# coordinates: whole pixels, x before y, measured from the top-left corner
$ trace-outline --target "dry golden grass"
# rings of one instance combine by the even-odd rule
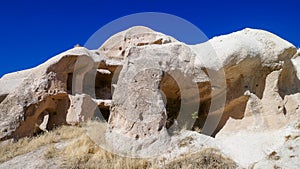
[[[236,167],[234,162],[228,158],[224,158],[217,150],[212,149],[208,149],[196,154],[190,154],[183,157],[163,166],[158,167],[155,162],[144,159],[135,159],[122,157],[108,152],[98,147],[84,132],[83,128],[80,127],[64,126],[55,130],[33,138],[24,138],[15,143],[10,143],[0,148],[0,162],[6,161],[18,155],[24,154],[38,149],[44,146],[48,147],[42,157],[49,160],[59,160],[59,164],[61,164],[61,168],[83,169],[87,168],[98,169],[96,168],[123,169],[153,169],[157,168],[180,169],[223,168],[231,169]],[[59,149],[55,147],[55,143],[63,144],[66,145]]]
[[[237,167],[236,163],[232,160],[228,158],[225,158],[218,150],[209,148],[195,154],[188,154],[183,157],[179,159],[174,160],[172,163],[168,164],[162,168],[169,169],[232,169],[237,168]]]
[[[118,169],[120,168],[125,169],[130,169],[149,168],[151,167],[151,163],[145,160],[139,159],[132,159],[118,156],[108,152],[96,146],[90,138],[84,135],[75,141],[71,143],[63,149],[56,152],[62,156],[63,161],[62,168],[83,168],[81,169],[88,168],[103,168]]]
[[[57,128],[57,129],[33,138],[24,138],[15,143],[9,143],[4,146],[3,145],[0,149],[0,163],[8,160],[16,156],[24,154],[37,149],[43,146],[48,145],[59,142],[65,140],[74,138],[79,137],[79,136],[84,134],[83,130],[81,128],[70,126],[63,126],[59,128]]]

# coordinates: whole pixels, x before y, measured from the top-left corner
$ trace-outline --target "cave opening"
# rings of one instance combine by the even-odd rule
[[[164,72],[160,83],[159,88],[161,92],[165,106],[167,114],[167,119],[166,128],[168,129],[173,125],[177,118],[180,111],[181,100],[180,89],[176,81],[169,73],[165,72]]]
[[[122,66],[118,65],[108,65],[104,62],[100,62],[96,73],[95,84],[95,97],[97,100],[110,101],[112,100],[112,96],[114,91],[114,87],[116,86],[120,72],[122,68]],[[102,103],[98,105],[98,110],[99,108],[100,112],[96,112],[95,115],[96,117],[100,115],[99,113],[101,113],[105,121],[108,121],[110,114],[110,106],[103,103]]]
[[[179,70],[175,70],[171,72],[164,72],[161,80],[159,88],[162,94],[165,103],[165,107],[167,112],[167,117],[166,128],[172,131],[177,131],[183,129],[193,130],[193,126],[196,120],[194,116],[198,114],[200,103],[199,90],[197,84],[193,82],[193,77],[185,74]]]

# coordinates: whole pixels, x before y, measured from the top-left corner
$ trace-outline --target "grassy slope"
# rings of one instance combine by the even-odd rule
[[[159,168],[154,161],[145,159],[134,159],[122,157],[108,152],[98,147],[94,143],[84,132],[83,128],[72,126],[63,126],[52,131],[33,138],[24,138],[15,143],[9,143],[0,147],[0,163],[7,161],[15,157],[38,149],[46,146],[47,149],[41,157],[50,160],[60,160],[61,168],[95,168],[124,169],[145,169],[150,168],[152,169]],[[188,154],[180,159],[175,160],[169,164],[165,164],[162,168],[173,168],[184,169],[186,168],[191,169],[195,168],[199,169],[204,168],[235,168],[235,163],[230,159],[223,157],[217,150],[211,149],[207,149],[196,154]],[[56,148],[56,143],[61,144],[67,143],[61,148]]]

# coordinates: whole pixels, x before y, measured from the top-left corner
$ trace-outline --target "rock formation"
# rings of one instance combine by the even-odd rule
[[[289,158],[283,157],[279,164],[269,159],[268,155],[275,151],[284,156],[288,156],[286,146],[291,144],[299,146],[300,142],[297,136],[300,136],[299,124],[300,96],[300,52],[292,44],[269,32],[249,28],[227,35],[216,37],[206,42],[195,45],[186,45],[173,38],[144,27],[134,27],[110,37],[98,50],[89,50],[83,47],[76,47],[52,58],[43,64],[35,68],[5,75],[0,80],[0,140],[15,139],[27,136],[31,136],[64,124],[69,124],[73,125],[93,119],[105,124],[106,129],[104,134],[99,137],[105,137],[106,145],[113,152],[145,157],[163,157],[171,160],[185,153],[198,151],[204,147],[212,147],[220,149],[224,154],[230,156],[242,167],[258,167],[288,166]],[[290,165],[295,166],[299,165],[299,156],[294,156]],[[189,138],[188,144],[182,147],[180,143]],[[285,140],[287,134],[296,139]],[[294,154],[300,151],[296,148]]]

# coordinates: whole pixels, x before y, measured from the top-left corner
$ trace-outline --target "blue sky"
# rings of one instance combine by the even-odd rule
[[[12,1],[1,2],[0,11],[0,55],[1,59],[0,64],[0,77],[6,73],[33,67],[37,66],[53,56],[59,53],[71,48],[77,43],[84,44],[93,33],[106,24],[118,18],[131,14],[142,12],[160,12],[172,14],[187,20],[197,26],[205,33],[208,38],[219,35],[228,33],[242,29],[246,27],[264,29],[272,32],[293,43],[295,46],[300,47],[300,2],[287,0],[285,1],[264,1],[260,0],[242,1],[220,1],[212,0],[208,1],[192,0],[123,0],[103,1],[97,0],[73,1],[40,0]]]

